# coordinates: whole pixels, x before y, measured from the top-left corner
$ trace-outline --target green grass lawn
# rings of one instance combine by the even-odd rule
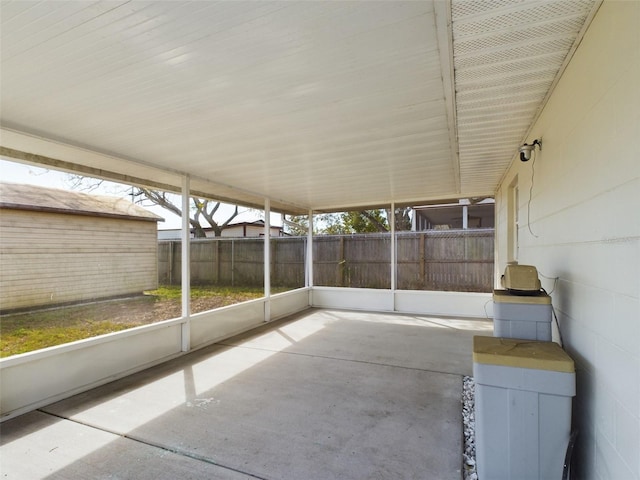
[[[138,326],[179,317],[181,313],[181,287],[165,286],[136,297],[78,305],[0,316],[0,357],[6,357],[126,329]],[[207,286],[191,288],[191,311],[195,313],[241,302],[263,296],[263,288],[251,288]],[[287,289],[273,289],[274,294]]]

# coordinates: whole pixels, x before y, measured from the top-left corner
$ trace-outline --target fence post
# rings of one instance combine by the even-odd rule
[[[270,241],[271,262],[270,273],[272,279],[270,282],[270,286],[275,285],[279,285],[278,280],[278,273],[276,268],[277,260],[276,260],[278,248],[278,241]]]
[[[426,254],[425,249],[426,237],[426,233],[422,232],[421,231],[419,239],[419,251],[420,273],[420,277],[421,287],[424,288],[425,284],[425,270]]]
[[[337,281],[338,285],[342,287],[345,286],[345,265],[346,261],[344,257],[344,236],[340,236],[339,247],[339,260],[337,273],[338,277]]]
[[[168,259],[168,283],[169,285],[173,285],[173,271],[174,265],[173,267],[174,255],[174,242],[170,240],[169,244]]]
[[[215,254],[215,263],[216,263],[214,271],[215,271],[215,283],[218,284],[220,283],[220,241],[216,238],[215,245],[216,243]]]
[[[233,238],[231,241],[231,286],[235,286],[234,281],[235,260],[235,255],[234,248],[235,244]]]

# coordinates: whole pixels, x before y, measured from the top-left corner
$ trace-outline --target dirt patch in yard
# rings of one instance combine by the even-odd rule
[[[181,299],[173,299],[159,298],[152,295],[143,296],[98,303],[80,308],[79,311],[71,311],[70,318],[80,320],[84,317],[90,316],[97,321],[109,321],[120,324],[125,324],[131,326],[137,326],[180,317],[181,313]],[[263,294],[243,294],[239,293],[234,295],[205,297],[191,299],[191,312],[196,313],[238,303],[255,298],[260,298]]]

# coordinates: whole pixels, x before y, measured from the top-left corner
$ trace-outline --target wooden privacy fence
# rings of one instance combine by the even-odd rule
[[[411,232],[398,232],[396,241],[397,289],[408,290],[439,290],[489,292],[493,286],[494,229]],[[313,238],[314,258],[314,285],[389,289],[391,284],[390,261],[390,234],[364,234],[360,235],[320,235]],[[260,238],[213,238],[191,240],[191,280],[194,285],[262,286],[264,277],[264,240]],[[305,271],[306,237],[271,238],[271,284],[275,287],[302,287],[305,283]],[[160,284],[177,285],[181,280],[181,241],[160,241],[158,248],[159,261],[158,268]]]
[[[440,290],[474,292],[491,292],[494,284],[493,276],[494,268],[494,229],[489,229],[470,230],[409,232],[398,235],[396,244],[397,270],[397,288],[403,290]]]

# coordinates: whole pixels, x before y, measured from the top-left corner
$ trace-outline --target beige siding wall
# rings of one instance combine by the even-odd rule
[[[0,310],[5,310],[96,299],[137,293],[157,287],[157,235],[155,222],[105,218],[78,215],[46,213],[3,209],[0,215]]]
[[[245,226],[240,225],[226,228],[222,231],[222,237],[257,237],[264,236],[264,226],[249,225]],[[270,235],[277,237],[280,235],[280,229],[273,227],[270,230]],[[207,235],[209,237],[214,237],[214,232],[208,232]]]
[[[536,265],[544,275],[560,278],[552,295],[566,349],[577,363],[577,394],[574,404],[574,422],[579,431],[575,466],[578,470],[576,479],[640,479],[640,212],[640,2],[605,1],[527,140],[542,137],[543,147],[534,164],[515,161],[497,193],[497,217],[496,256],[498,273],[502,272],[509,258],[509,189],[517,184],[518,241],[517,258],[520,263]],[[548,291],[553,288],[554,280],[542,279]]]

